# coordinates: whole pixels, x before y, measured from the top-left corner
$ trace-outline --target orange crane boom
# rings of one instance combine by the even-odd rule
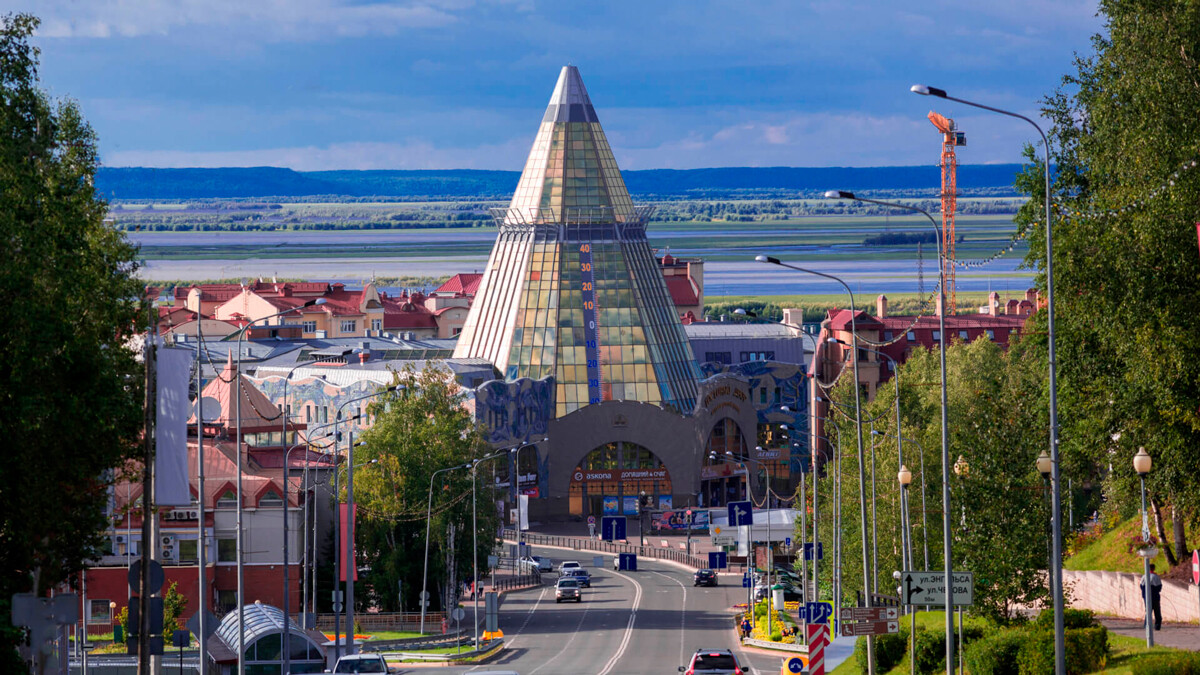
[[[955,146],[966,146],[965,133],[958,131],[953,120],[931,110],[927,117],[942,135],[941,170],[942,183],[941,196],[942,218],[942,251],[944,259],[939,261],[944,273],[947,304],[943,311],[949,314],[956,314],[956,276],[955,271],[956,249],[955,221],[957,190],[956,174],[957,170]]]

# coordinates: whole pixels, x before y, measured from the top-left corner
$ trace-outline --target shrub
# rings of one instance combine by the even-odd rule
[[[1179,652],[1149,656],[1134,663],[1131,670],[1132,675],[1200,675],[1200,654],[1193,652]]]
[[[1091,610],[1081,609],[1064,608],[1064,629],[1079,629],[1097,626],[1094,614]],[[1053,609],[1044,609],[1038,615],[1034,623],[1036,627],[1053,630],[1054,625]]]
[[[1026,638],[1028,631],[1018,630],[1005,630],[985,638],[973,641],[964,653],[965,666],[972,675],[1019,675],[1017,655]]]
[[[902,628],[899,633],[877,636],[875,640],[876,672],[886,672],[891,670],[902,662],[906,654],[908,646],[908,628]],[[862,672],[867,672],[868,668],[866,646],[868,642],[866,639],[858,639],[855,645],[854,656]]]
[[[940,631],[926,631],[918,631],[915,651],[916,655],[916,671],[925,674],[946,671],[945,657],[946,641],[944,633]]]
[[[1103,669],[1106,664],[1109,651],[1107,637],[1107,629],[1101,626],[1087,628],[1066,630],[1064,640],[1065,658],[1068,674],[1087,673]],[[1051,630],[1035,629],[1023,632],[1024,640],[1017,655],[1017,661],[1020,675],[1040,675],[1054,672],[1054,634]]]

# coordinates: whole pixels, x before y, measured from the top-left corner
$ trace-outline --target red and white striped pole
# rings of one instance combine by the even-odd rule
[[[807,625],[807,637],[809,653],[809,675],[825,675],[824,654],[824,650],[827,640],[826,626],[822,624],[817,624],[811,623]]]

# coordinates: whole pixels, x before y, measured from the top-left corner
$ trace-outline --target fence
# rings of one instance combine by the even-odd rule
[[[498,578],[495,578],[491,586],[491,590],[501,592],[531,586],[540,586],[542,583],[540,571],[534,569],[528,574]]]
[[[369,633],[373,631],[401,631],[414,632],[419,630],[421,622],[421,614],[417,612],[390,612],[386,613],[355,613],[355,622],[361,630]],[[318,630],[330,631],[334,629],[334,614],[318,614],[316,624]],[[444,612],[439,611],[426,613],[425,620],[426,629],[430,631],[430,626],[437,628],[445,616]]]
[[[642,558],[651,558],[671,561],[699,569],[708,567],[708,557],[702,557],[671,549],[612,542],[597,539],[541,534],[527,532],[522,536],[525,542],[534,545],[546,545],[581,550],[611,553],[633,553]],[[503,533],[504,539],[516,542],[516,530],[504,529]]]

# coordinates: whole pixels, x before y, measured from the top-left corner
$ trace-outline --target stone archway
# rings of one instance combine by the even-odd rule
[[[674,508],[694,504],[698,492],[702,448],[694,420],[651,404],[626,401],[606,401],[579,409],[550,423],[551,451],[549,455],[549,512],[557,517],[569,517],[571,489],[577,467],[581,469],[590,453],[611,443],[646,449],[655,458],[670,481],[671,503]],[[625,477],[635,482],[643,479],[631,474]]]

